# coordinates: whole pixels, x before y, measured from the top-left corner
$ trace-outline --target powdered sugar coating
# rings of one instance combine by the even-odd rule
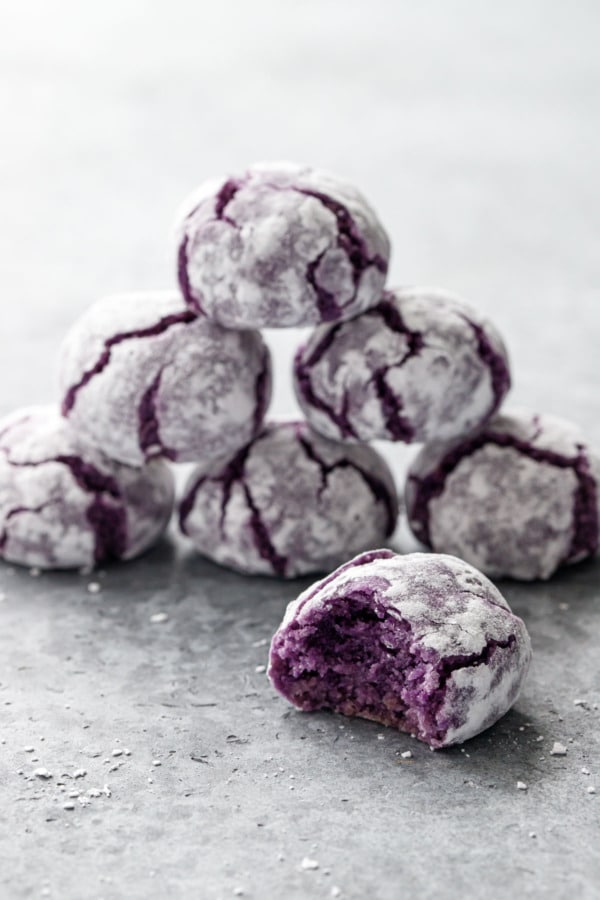
[[[191,475],[180,508],[180,525],[200,552],[213,560],[242,572],[290,577],[328,569],[362,549],[380,543],[394,531],[398,511],[396,492],[392,476],[382,458],[370,447],[335,444],[315,434],[303,423],[278,423],[268,425],[258,437],[235,456],[223,460],[208,473],[203,468]]]
[[[405,492],[410,525],[416,536],[435,550],[460,556],[490,574],[527,580],[550,577],[560,565],[578,561],[596,554],[599,544],[600,495],[600,455],[591,449],[575,425],[552,416],[535,414],[524,410],[515,410],[495,417],[481,432],[453,442],[436,442],[424,447],[410,466]]]
[[[363,554],[308,589],[289,605],[282,623],[271,642],[269,675],[275,687],[301,709],[331,708],[339,712],[365,717],[412,733],[436,748],[461,742],[481,732],[500,718],[516,700],[531,661],[531,645],[524,623],[513,614],[499,591],[478,571],[455,557],[429,554],[398,555],[386,550]]]
[[[108,297],[96,303],[79,319],[64,341],[60,361],[60,381],[63,394],[62,411],[79,434],[115,459],[136,466],[159,455],[178,462],[210,462],[226,452],[233,452],[253,437],[261,427],[270,396],[271,382],[270,354],[257,331],[228,331],[191,311],[177,292],[151,292]]]
[[[297,352],[294,368],[294,384],[299,404],[311,426],[327,437],[338,440],[363,441],[382,439],[407,442],[446,439],[470,431],[484,423],[497,409],[510,387],[510,375],[506,349],[495,327],[458,298],[437,289],[397,289],[385,291],[377,305],[349,321],[317,327],[306,344]]]
[[[171,515],[174,497],[173,477],[163,461],[156,460],[141,468],[132,468],[113,461],[94,448],[82,442],[54,407],[31,407],[14,413],[0,421],[0,557],[15,563],[44,568],[68,568],[99,564],[114,559],[130,559],[148,549],[164,531]]]
[[[229,328],[298,326],[348,318],[376,303],[384,284],[390,253],[389,240],[374,211],[356,188],[328,172],[288,163],[267,163],[253,166],[242,175],[206,182],[186,201],[178,222],[178,268],[180,287],[190,307]]]

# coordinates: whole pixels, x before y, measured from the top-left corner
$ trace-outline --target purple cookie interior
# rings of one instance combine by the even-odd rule
[[[410,623],[400,617],[398,611],[374,600],[375,586],[364,585],[316,606],[280,630],[273,640],[269,673],[275,688],[296,706],[305,711],[325,709],[346,715],[366,718],[414,735],[435,749],[445,745],[447,732],[459,724],[444,708],[448,678],[458,669],[488,664],[497,648],[511,647],[517,639],[513,633],[504,640],[489,639],[480,653],[441,657],[436,650],[418,644],[412,635]]]

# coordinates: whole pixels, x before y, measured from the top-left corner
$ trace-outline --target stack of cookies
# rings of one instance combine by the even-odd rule
[[[178,291],[113,296],[94,304],[67,334],[60,355],[60,406],[20,410],[0,423],[0,556],[17,563],[47,568],[80,567],[133,557],[149,547],[164,530],[172,512],[174,495],[171,463],[193,462],[195,466],[179,504],[179,524],[201,554],[239,571],[288,577],[331,569],[353,555],[387,542],[396,527],[399,505],[393,478],[383,458],[369,445],[376,440],[424,444],[408,474],[406,499],[409,522],[417,538],[434,549],[457,555],[493,574],[526,578],[548,577],[561,563],[578,561],[597,552],[600,461],[570,424],[524,411],[498,412],[511,384],[507,352],[495,327],[461,300],[440,291],[385,287],[391,244],[376,214],[357,189],[329,173],[289,164],[252,166],[245,174],[205,183],[185,204],[178,222]],[[294,360],[294,387],[305,421],[265,422],[271,389],[271,361],[260,328],[315,327]]]

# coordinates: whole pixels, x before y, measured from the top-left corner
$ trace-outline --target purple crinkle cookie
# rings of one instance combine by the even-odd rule
[[[203,317],[195,315],[177,292],[152,292],[109,297],[94,304],[73,327],[63,344],[60,363],[60,380],[63,393],[62,412],[79,434],[114,459],[136,466],[157,455],[179,462],[210,462],[226,452],[234,452],[254,436],[261,427],[270,396],[271,384],[270,355],[258,331],[228,331]]]
[[[180,286],[190,307],[229,328],[296,326],[342,320],[361,312],[376,303],[383,287],[388,266],[390,247],[388,238],[374,211],[355,187],[326,172],[285,162],[255,165],[242,175],[207,182],[188,198],[178,224],[178,270]]]
[[[382,439],[409,443],[448,438],[473,430],[493,415],[511,386],[507,354],[502,340],[494,326],[461,301],[441,291],[425,289],[393,289],[385,292],[377,305],[347,322],[319,326],[295,356],[295,394],[310,425],[327,437],[338,440],[363,441]]]
[[[398,511],[396,491],[391,473],[382,458],[369,447],[336,444],[315,434],[303,423],[268,424],[258,437],[233,457],[224,460],[208,473],[202,468],[191,476],[180,506],[180,526],[201,553],[215,561],[244,573],[274,575],[289,577],[326,570],[359,551],[384,541],[394,530]]]
[[[0,421],[0,557],[14,563],[45,568],[68,568],[99,564],[112,560],[133,558],[151,546],[163,533],[172,512],[174,496],[173,478],[166,464],[158,459],[139,469],[117,463],[82,441],[53,407],[32,407],[17,412]]]
[[[531,658],[530,640],[523,621],[514,615],[500,593],[483,575],[466,563],[449,556],[416,553],[401,557],[387,550],[376,550],[359,556],[307,590],[290,604],[271,645],[269,675],[275,688],[301,710],[329,709],[346,715],[367,718],[412,734],[435,749],[465,741],[495,723],[514,703],[525,678]]]
[[[436,442],[424,447],[411,465],[406,485],[406,501],[410,526],[417,537],[435,550],[460,556],[490,574],[527,580],[550,577],[561,564],[575,562],[594,555],[599,547],[600,485],[600,456],[587,445],[577,427],[566,421],[521,410],[496,416],[482,431],[453,442]]]

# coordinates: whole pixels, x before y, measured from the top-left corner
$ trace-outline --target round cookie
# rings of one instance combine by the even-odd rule
[[[398,512],[396,492],[392,476],[382,458],[371,448],[364,446],[345,446],[331,442],[313,433],[305,423],[277,423],[267,425],[261,434],[235,456],[222,460],[209,474],[202,468],[191,476],[180,506],[180,525],[199,552],[215,561],[244,573],[291,577],[328,569],[357,552],[381,542],[394,531]]]
[[[301,710],[329,709],[342,714],[370,719],[412,734],[436,749],[465,741],[495,723],[514,703],[526,676],[531,656],[530,640],[523,622],[514,615],[498,590],[474,568],[453,557],[430,554],[397,555],[386,549],[362,554],[304,592],[288,606],[284,619],[271,643],[269,675],[274,687]]]
[[[230,332],[191,311],[177,292],[152,292],[108,297],[94,304],[77,322],[63,342],[60,361],[60,383],[63,394],[62,411],[79,434],[116,460],[136,466],[155,456],[162,456],[176,462],[209,462],[228,452],[235,452],[255,435],[261,427],[270,396],[271,384],[270,355],[258,331]]]
[[[251,328],[296,326],[347,319],[377,302],[384,284],[390,253],[389,240],[374,211],[355,187],[327,172],[289,163],[270,163],[253,166],[243,174],[206,182],[186,200],[178,225],[178,271],[180,287],[190,307],[228,328]]]
[[[492,324],[459,299],[436,289],[397,289],[385,291],[377,305],[347,322],[319,326],[297,353],[294,368],[295,395],[311,427],[335,440],[366,441],[381,439],[410,443],[449,438],[472,430],[487,420],[499,406],[510,386],[508,358],[502,339]]]
[[[112,560],[133,558],[148,548],[160,537],[167,525],[173,508],[174,492],[173,478],[167,465],[158,459],[141,468],[125,466],[110,459],[96,449],[82,442],[54,407],[31,407],[14,413],[0,421],[0,557],[13,563],[50,569],[96,565]]]
[[[420,540],[437,551],[454,554],[492,575],[528,580],[550,577],[561,564],[575,562],[594,555],[599,547],[600,485],[600,456],[587,445],[577,427],[563,420],[522,410],[496,416],[481,432],[453,442],[436,442],[422,448],[409,469],[405,492],[410,527]]]

